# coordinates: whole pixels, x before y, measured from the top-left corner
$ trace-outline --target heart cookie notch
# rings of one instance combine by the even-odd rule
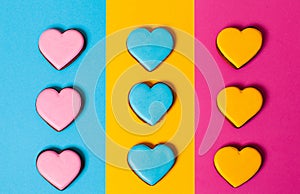
[[[217,38],[217,46],[219,50],[225,58],[237,68],[240,68],[248,62],[258,53],[262,46],[263,38],[262,33],[258,29],[254,28],[246,28],[241,31],[236,28],[231,27],[223,29],[218,35]]]
[[[240,186],[246,182],[250,179],[257,173],[260,168],[262,164],[262,157],[259,151],[254,148],[250,147],[245,147],[240,151],[234,147],[228,146],[222,148],[218,150],[214,157],[214,164],[216,169],[221,176],[231,185],[236,188]]]
[[[217,104],[219,109],[224,116],[233,124],[238,128],[242,127],[245,123],[253,117],[261,110],[263,103],[263,97],[260,91],[255,88],[251,87],[246,88],[242,90],[236,87],[231,86],[224,89],[220,91],[217,97]]]

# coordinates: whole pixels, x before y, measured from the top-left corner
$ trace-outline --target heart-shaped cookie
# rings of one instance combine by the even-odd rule
[[[214,159],[214,163],[217,170],[220,175],[230,184],[234,187],[238,187],[246,182],[254,176],[260,168],[262,161],[262,157],[260,153],[254,148],[250,147],[245,147],[240,151],[234,147],[229,146],[219,149],[215,155]]]
[[[239,88],[235,87],[231,86],[233,87],[227,87],[220,92],[219,93],[217,97],[217,104],[219,108],[220,111],[224,114],[227,119],[237,127],[241,127],[249,120],[259,112],[262,107],[263,103],[263,97],[259,90],[255,89],[257,88],[250,87],[240,90]]]
[[[218,34],[217,39],[217,46],[220,51],[227,60],[233,64],[236,68],[240,68],[253,58],[258,52],[261,49],[263,40],[262,35],[262,34],[258,29],[254,28],[247,28],[241,31],[239,29],[230,27],[231,28],[226,28],[224,29]]]
[[[150,32],[144,28],[140,28],[131,32],[127,40],[127,46],[128,50],[133,57],[142,65],[143,65],[146,70],[152,71],[160,64],[166,59],[173,49],[174,43],[173,38],[170,32],[163,28],[158,28]]]
[[[73,30],[68,30],[62,33],[59,30],[55,29],[49,29],[45,31],[44,31],[40,37],[39,42],[39,48],[44,57],[58,70],[60,70],[67,66],[71,61],[77,57],[83,48],[85,43],[84,37],[79,31],[72,29]]]
[[[57,188],[57,189],[62,190],[69,186],[72,182],[78,175],[79,174],[82,167],[82,162],[80,156],[75,152],[71,150],[65,150],[60,153],[51,150],[47,150],[39,154],[38,159],[37,157],[36,165],[39,172],[47,181]]]
[[[42,91],[37,98],[36,103],[36,109],[39,115],[52,127],[57,131],[61,131],[65,128],[76,118],[80,111],[81,107],[81,97],[79,93],[75,90],[71,88],[64,88],[59,92],[51,88],[49,88]]]
[[[164,177],[170,170],[173,166],[175,162],[175,157],[174,153],[171,148],[164,144],[160,144],[156,146],[156,147],[152,149],[145,145],[141,144],[135,146],[129,151],[128,156],[128,163],[132,170],[145,182],[150,185],[154,185]]]
[[[139,117],[143,120],[150,125],[155,125],[167,112],[170,108],[173,103],[173,94],[171,88],[167,85],[163,83],[156,83],[151,89],[146,83],[139,83],[134,86],[130,91],[129,96],[129,101],[130,105],[133,110],[137,115]]]

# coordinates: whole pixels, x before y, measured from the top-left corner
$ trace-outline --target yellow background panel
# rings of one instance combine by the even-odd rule
[[[107,38],[106,43],[107,51],[107,63],[106,76],[107,82],[106,97],[107,101],[106,106],[106,131],[107,135],[106,146],[106,193],[111,194],[117,194],[121,193],[130,194],[164,194],[168,193],[179,194],[190,194],[194,193],[194,80],[194,67],[193,63],[194,55],[194,44],[193,40],[194,28],[194,2],[191,0],[184,1],[180,0],[170,1],[155,0],[149,1],[133,0],[125,1],[107,0]],[[148,72],[127,52],[126,45],[127,38],[130,32],[135,29],[141,27],[146,27],[152,29],[159,26],[168,28],[173,34],[175,41],[175,49],[167,59],[157,69],[152,72]],[[159,143],[169,143],[178,155],[175,165],[165,177],[154,186],[149,186],[137,177],[129,168],[127,161],[127,154],[130,148],[139,143],[149,143],[155,145]],[[164,82],[171,86],[175,94],[175,102],[167,114],[162,121],[156,125],[151,127],[139,120],[132,111],[128,103],[128,94],[132,86],[137,83],[149,81],[153,83],[160,82]]]

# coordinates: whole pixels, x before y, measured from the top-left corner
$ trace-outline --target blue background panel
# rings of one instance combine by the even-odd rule
[[[41,119],[35,109],[35,100],[39,93],[47,87],[69,87],[73,85],[77,69],[84,57],[92,46],[105,37],[105,0],[99,0],[78,1],[72,0],[30,1],[16,0],[11,1],[1,0],[0,11],[0,83],[1,87],[0,104],[0,194],[15,194],[19,193],[34,194],[41,193],[46,194],[50,193],[91,194],[105,193],[105,164],[91,152],[87,148],[82,141],[74,123],[60,133],[56,132]],[[85,166],[79,177],[65,191],[59,191],[40,176],[35,166],[36,158],[41,151],[49,148],[56,148],[60,149],[73,148],[78,149],[84,160]],[[38,50],[38,40],[41,33],[49,28],[59,28],[64,30],[75,28],[83,31],[86,37],[86,49],[74,63],[62,71],[58,71],[51,66]],[[97,96],[98,115],[101,122],[105,121],[104,109],[105,95]],[[80,88],[87,104],[90,95],[85,93],[85,88]],[[100,90],[105,88],[105,79],[103,76],[100,80]],[[84,108],[78,119],[87,115]],[[105,61],[105,53],[103,52],[102,57]],[[104,141],[103,137],[98,140]]]

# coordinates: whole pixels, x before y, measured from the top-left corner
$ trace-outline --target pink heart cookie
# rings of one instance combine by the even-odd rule
[[[72,62],[72,60],[76,58],[75,57],[79,55],[80,51],[83,49],[85,42],[83,35],[78,31],[76,30],[68,30],[62,33],[59,30],[55,29],[50,29],[45,31],[44,31],[40,37],[39,42],[39,48],[44,57],[58,70],[62,69]]]
[[[42,91],[37,98],[36,103],[36,109],[39,115],[52,127],[57,131],[61,131],[65,128],[76,118],[80,111],[81,107],[81,97],[79,93],[75,90],[71,88],[64,88],[59,92],[51,88],[49,88]]]
[[[65,189],[67,186],[71,184],[73,180],[77,177],[80,172],[82,166],[82,162],[80,156],[75,152],[71,150],[65,150],[60,153],[55,153],[57,152],[50,150],[48,150],[41,153],[40,154],[37,159],[36,164],[38,170],[41,175],[50,183],[58,189],[61,190]]]

